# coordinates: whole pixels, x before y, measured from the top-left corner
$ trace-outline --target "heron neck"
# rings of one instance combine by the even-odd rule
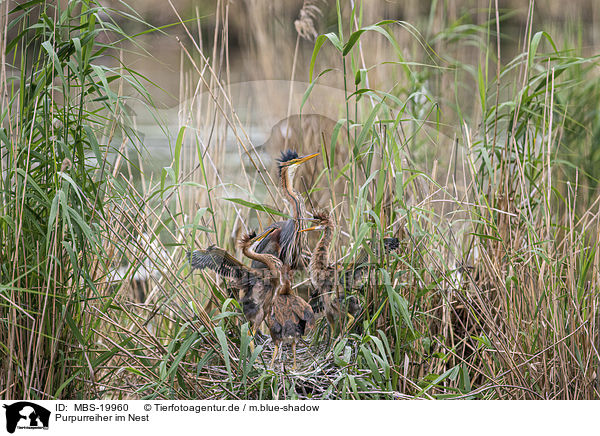
[[[332,230],[333,230],[331,225],[327,225],[323,231],[322,235],[318,242],[313,255],[311,259],[312,269],[323,270],[328,267],[329,261],[329,256],[328,252],[329,246],[332,240]]]
[[[291,283],[287,274],[281,273],[280,280],[280,285],[277,291],[277,295],[290,295],[292,294]]]
[[[273,255],[264,253],[258,253],[254,251],[248,246],[243,246],[242,249],[243,254],[249,258],[260,262],[266,265],[271,272],[277,274],[278,272],[278,267],[276,259]]]
[[[306,214],[306,209],[302,197],[298,191],[293,188],[293,175],[287,170],[281,173],[281,184],[283,193],[285,198],[290,202],[293,212],[294,218],[297,220],[304,217]]]

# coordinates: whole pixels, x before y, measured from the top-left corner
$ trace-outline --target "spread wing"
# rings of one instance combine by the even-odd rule
[[[197,250],[188,253],[188,257],[192,270],[208,268],[216,272],[221,276],[236,280],[242,285],[247,284],[253,285],[256,281],[256,275],[253,270],[236,259],[224,249],[217,247],[213,245],[204,250]]]

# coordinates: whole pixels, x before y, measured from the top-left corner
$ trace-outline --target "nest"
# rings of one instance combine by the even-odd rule
[[[320,330],[317,326],[304,340],[298,341],[296,348],[296,368],[293,368],[293,353],[291,344],[280,344],[280,357],[275,360],[274,367],[267,369],[278,381],[279,392],[275,392],[275,396],[287,398],[292,397],[300,399],[336,399],[340,397],[342,390],[338,383],[348,372],[348,365],[340,365],[336,361],[333,350],[342,337],[329,337],[324,340],[316,340],[321,337]],[[274,345],[268,336],[263,343],[262,357],[266,362],[270,362],[274,351]],[[358,348],[358,343],[349,339],[344,348],[350,348],[350,361],[355,361]],[[258,369],[265,370],[264,365],[258,359],[254,366]],[[294,390],[288,393],[287,389]]]

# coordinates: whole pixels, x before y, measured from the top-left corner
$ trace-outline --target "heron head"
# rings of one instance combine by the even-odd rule
[[[316,224],[312,226],[305,229],[299,231],[323,230],[331,225],[331,219],[329,211],[325,210],[319,210],[313,214],[313,218],[309,220]]]
[[[253,230],[246,234],[241,237],[239,241],[239,247],[241,248],[250,246],[257,242],[258,242],[265,238],[273,232],[276,228],[271,228],[258,235],[257,236],[256,231]]]
[[[290,150],[282,152],[281,157],[277,159],[278,163],[278,167],[280,176],[286,173],[292,176],[299,165],[319,155],[319,153],[316,153],[300,157],[296,151]]]

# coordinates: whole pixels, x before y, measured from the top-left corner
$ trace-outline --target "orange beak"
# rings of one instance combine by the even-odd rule
[[[317,230],[319,229],[319,226],[315,226],[311,227],[304,229],[299,230],[299,232],[304,232],[308,231]]]
[[[295,164],[301,164],[319,155],[321,153],[316,153],[309,155],[298,158],[294,163]]]
[[[261,234],[257,235],[251,242],[253,244],[260,241],[272,233],[275,229],[276,228],[272,228],[267,230]]]

